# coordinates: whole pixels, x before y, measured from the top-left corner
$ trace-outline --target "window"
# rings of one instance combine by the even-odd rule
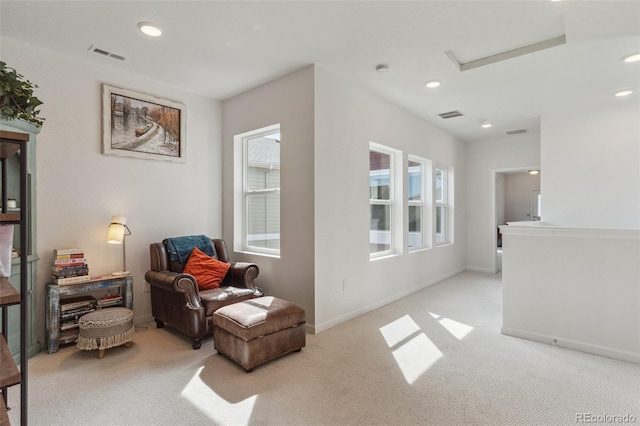
[[[397,245],[396,238],[398,226],[397,220],[401,217],[396,211],[399,207],[395,199],[395,193],[402,193],[394,186],[398,184],[395,174],[399,167],[395,164],[401,156],[396,151],[378,144],[371,143],[369,154],[370,165],[369,169],[370,193],[370,257],[376,257],[391,254]]]
[[[436,244],[443,244],[452,242],[450,233],[452,228],[450,221],[451,215],[449,198],[452,193],[451,177],[448,169],[443,167],[436,167],[435,172],[435,198],[436,220],[436,228],[435,230]]]
[[[427,193],[431,194],[430,186],[426,182],[427,173],[430,169],[428,160],[413,156],[409,156],[407,181],[408,185],[407,191],[408,203],[408,234],[407,238],[409,250],[413,250],[429,246],[427,245],[427,236],[430,235],[431,226],[426,217],[428,210],[426,205]]]
[[[236,217],[236,223],[241,217],[242,239],[241,247],[243,251],[279,255],[280,251],[280,131],[279,124],[237,136],[236,143],[241,142],[242,162],[242,202],[241,207],[242,215]]]

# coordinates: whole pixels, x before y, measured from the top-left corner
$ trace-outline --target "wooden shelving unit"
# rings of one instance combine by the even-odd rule
[[[0,387],[8,387],[16,385],[21,382],[21,375],[19,370],[15,363],[6,343],[3,336],[0,335]]]
[[[20,294],[6,278],[0,276],[0,305],[5,306],[16,304],[20,303]]]
[[[0,277],[0,313],[2,320],[2,328],[0,336],[0,388],[2,395],[0,406],[0,422],[9,424],[6,405],[8,388],[20,384],[20,425],[27,425],[27,364],[28,306],[26,302],[26,296],[29,288],[26,256],[22,256],[20,262],[20,282],[19,289],[15,288],[8,278]],[[2,167],[2,185],[0,189],[0,194],[2,198],[2,208],[0,214],[0,224],[19,225],[20,241],[20,247],[28,247],[29,235],[28,217],[29,207],[27,161],[27,143],[30,139],[30,134],[0,130],[0,160]],[[20,160],[20,188],[21,212],[7,212],[7,160],[20,152]],[[8,328],[8,320],[7,307],[13,305],[19,305],[20,311],[20,368],[15,362],[5,338]]]
[[[8,425],[9,423],[8,413],[7,413],[3,398],[0,398],[0,426]]]

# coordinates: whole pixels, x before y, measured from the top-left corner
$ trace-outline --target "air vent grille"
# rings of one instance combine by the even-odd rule
[[[515,129],[517,130],[512,130],[504,132],[508,135],[514,135],[526,133],[529,131],[526,129]]]
[[[113,58],[122,61],[126,60],[124,59],[126,58],[122,56],[114,53],[108,52],[108,51],[91,46],[88,50],[101,55]]]
[[[451,111],[443,113],[437,114],[443,119],[449,119],[451,118],[463,116],[463,114],[459,111],[455,110],[457,111]]]

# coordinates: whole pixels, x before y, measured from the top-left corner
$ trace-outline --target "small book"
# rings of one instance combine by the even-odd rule
[[[82,308],[91,307],[95,304],[96,301],[94,297],[89,295],[85,295],[87,296],[83,296],[68,298],[61,299],[60,302],[61,311],[70,311]]]
[[[81,257],[77,258],[63,259],[58,259],[54,260],[54,265],[62,266],[73,265],[79,265],[86,264],[87,262],[87,258]]]
[[[84,254],[84,253],[83,249],[75,248],[57,248],[55,249],[54,250],[54,254],[57,259],[57,256],[69,255],[80,254]]]
[[[115,295],[105,296],[97,298],[97,305],[103,307],[115,305],[118,305],[122,303],[123,297],[122,295],[117,294]]]
[[[91,276],[89,275],[78,275],[80,276],[76,276],[61,278],[59,278],[55,276],[52,276],[53,280],[54,283],[60,285],[65,285],[76,284],[86,282],[91,280]]]
[[[71,275],[69,276],[78,275],[86,275],[89,269],[87,264],[83,265],[71,266],[52,266],[51,271],[52,275],[54,275],[58,277],[62,277],[66,275]]]
[[[68,260],[73,259],[84,258],[84,253],[82,252],[78,252],[80,253],[66,254],[57,254],[55,260]]]

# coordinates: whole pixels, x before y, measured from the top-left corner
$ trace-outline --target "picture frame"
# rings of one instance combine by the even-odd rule
[[[103,112],[103,136],[102,153],[108,155],[180,163],[186,163],[186,108],[184,104],[125,89],[103,84],[102,92]]]

